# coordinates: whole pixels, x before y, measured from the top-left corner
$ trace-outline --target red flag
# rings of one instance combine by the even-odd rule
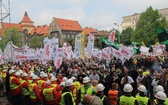
[[[108,39],[110,42],[114,42],[115,38],[115,34],[116,30],[112,30],[112,31],[109,35]]]

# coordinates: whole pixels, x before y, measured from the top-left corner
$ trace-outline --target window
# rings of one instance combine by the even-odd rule
[[[70,35],[67,35],[68,40],[70,37]]]
[[[72,36],[70,37],[74,39],[74,35],[70,35]]]
[[[67,35],[63,34],[63,38],[66,38],[66,36]]]

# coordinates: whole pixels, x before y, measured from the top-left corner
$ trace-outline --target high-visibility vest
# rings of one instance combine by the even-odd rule
[[[58,85],[54,83],[52,84],[51,82],[51,86],[54,88],[58,87],[56,86]]]
[[[31,84],[33,80],[29,79],[28,82],[30,84]]]
[[[28,89],[27,89],[23,87],[21,87],[22,91],[22,94],[25,95],[25,96],[30,94]],[[26,81],[27,80],[22,80],[21,82],[22,86]]]
[[[30,95],[30,99],[36,99],[37,97],[33,89],[35,85],[36,86],[38,84],[32,83],[31,83],[28,88],[29,88]]]
[[[120,99],[119,104],[122,105],[134,105],[136,98],[132,96],[129,97],[125,96],[121,96]]]
[[[40,92],[42,89],[42,84],[46,81],[42,80],[38,80],[38,85]]]
[[[105,95],[101,98],[102,102],[103,102],[106,96]]]
[[[137,95],[136,98],[139,103],[139,105],[147,105],[148,103],[149,98],[148,97],[144,97]]]
[[[78,89],[79,89],[81,85],[80,82],[76,81],[74,83],[74,87]]]
[[[77,100],[78,89],[74,87],[74,88],[71,92],[72,95],[75,101]]]
[[[118,104],[117,103],[118,97],[118,91],[116,90],[109,90],[108,92],[108,96],[111,104],[114,105]]]
[[[85,94],[92,95],[93,95],[93,91],[94,93],[95,91],[92,85],[91,84],[87,90],[86,91],[83,84],[80,89],[80,101],[83,102],[84,96]]]
[[[164,101],[164,105],[168,105],[168,98]],[[157,99],[154,100],[155,105],[159,103],[155,100]]]
[[[55,88],[46,88],[43,90],[43,94],[46,100],[49,101],[54,101],[54,97],[53,90]]]
[[[72,98],[73,105],[76,105],[76,103],[75,103],[71,93],[69,92],[64,92],[63,94],[62,92],[62,97],[59,103],[59,105],[65,105],[65,102],[64,97],[66,94],[70,94],[71,96],[71,100]]]
[[[18,84],[12,83],[12,79],[16,78],[17,77],[10,76],[10,80],[9,81],[10,85],[10,89],[13,90],[17,89],[18,88],[20,87],[17,85]]]

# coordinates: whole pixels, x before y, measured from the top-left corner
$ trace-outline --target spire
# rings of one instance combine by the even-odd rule
[[[27,12],[26,10],[24,16],[28,16]]]

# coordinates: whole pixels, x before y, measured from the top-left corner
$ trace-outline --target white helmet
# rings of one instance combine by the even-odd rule
[[[68,79],[66,77],[63,77],[62,81],[64,82]]]
[[[51,81],[54,82],[52,81],[56,81],[56,79],[53,75],[53,77],[51,77]]]
[[[164,93],[164,89],[163,86],[159,85],[157,86],[156,87],[156,92],[163,91]]]
[[[32,78],[35,74],[34,73],[30,73],[30,77]]]
[[[65,86],[65,82],[61,82],[60,85],[61,86]]]
[[[24,73],[23,72],[22,77],[28,77],[28,74],[26,73]]]
[[[144,85],[140,85],[138,88],[138,90],[145,93],[146,91],[146,87]]]
[[[162,100],[166,100],[167,98],[166,94],[162,91],[160,91],[156,93],[155,97],[158,99]]]
[[[97,86],[97,90],[99,91],[103,91],[105,88],[103,84],[99,83]]]
[[[123,88],[124,92],[131,92],[133,89],[132,85],[128,84],[125,84],[124,86],[124,90]]]
[[[41,75],[41,78],[47,78],[48,75],[45,73]]]
[[[39,79],[38,78],[38,76],[37,75],[33,75],[32,79],[35,80]]]
[[[16,71],[18,72],[15,72],[15,76],[20,76],[21,75],[20,72]]]
[[[11,69],[10,71],[9,69],[9,74],[11,74],[15,72],[15,70]]]
[[[90,82],[90,78],[88,77],[84,77],[83,79],[83,83],[87,83]]]
[[[69,79],[65,81],[65,85],[66,87],[74,85],[73,82],[73,80],[71,79]]]
[[[46,84],[48,87],[51,83],[51,81],[49,80],[48,81],[47,79]]]
[[[73,76],[70,78],[73,80],[77,79]]]
[[[20,68],[19,72],[22,74],[23,72]]]

